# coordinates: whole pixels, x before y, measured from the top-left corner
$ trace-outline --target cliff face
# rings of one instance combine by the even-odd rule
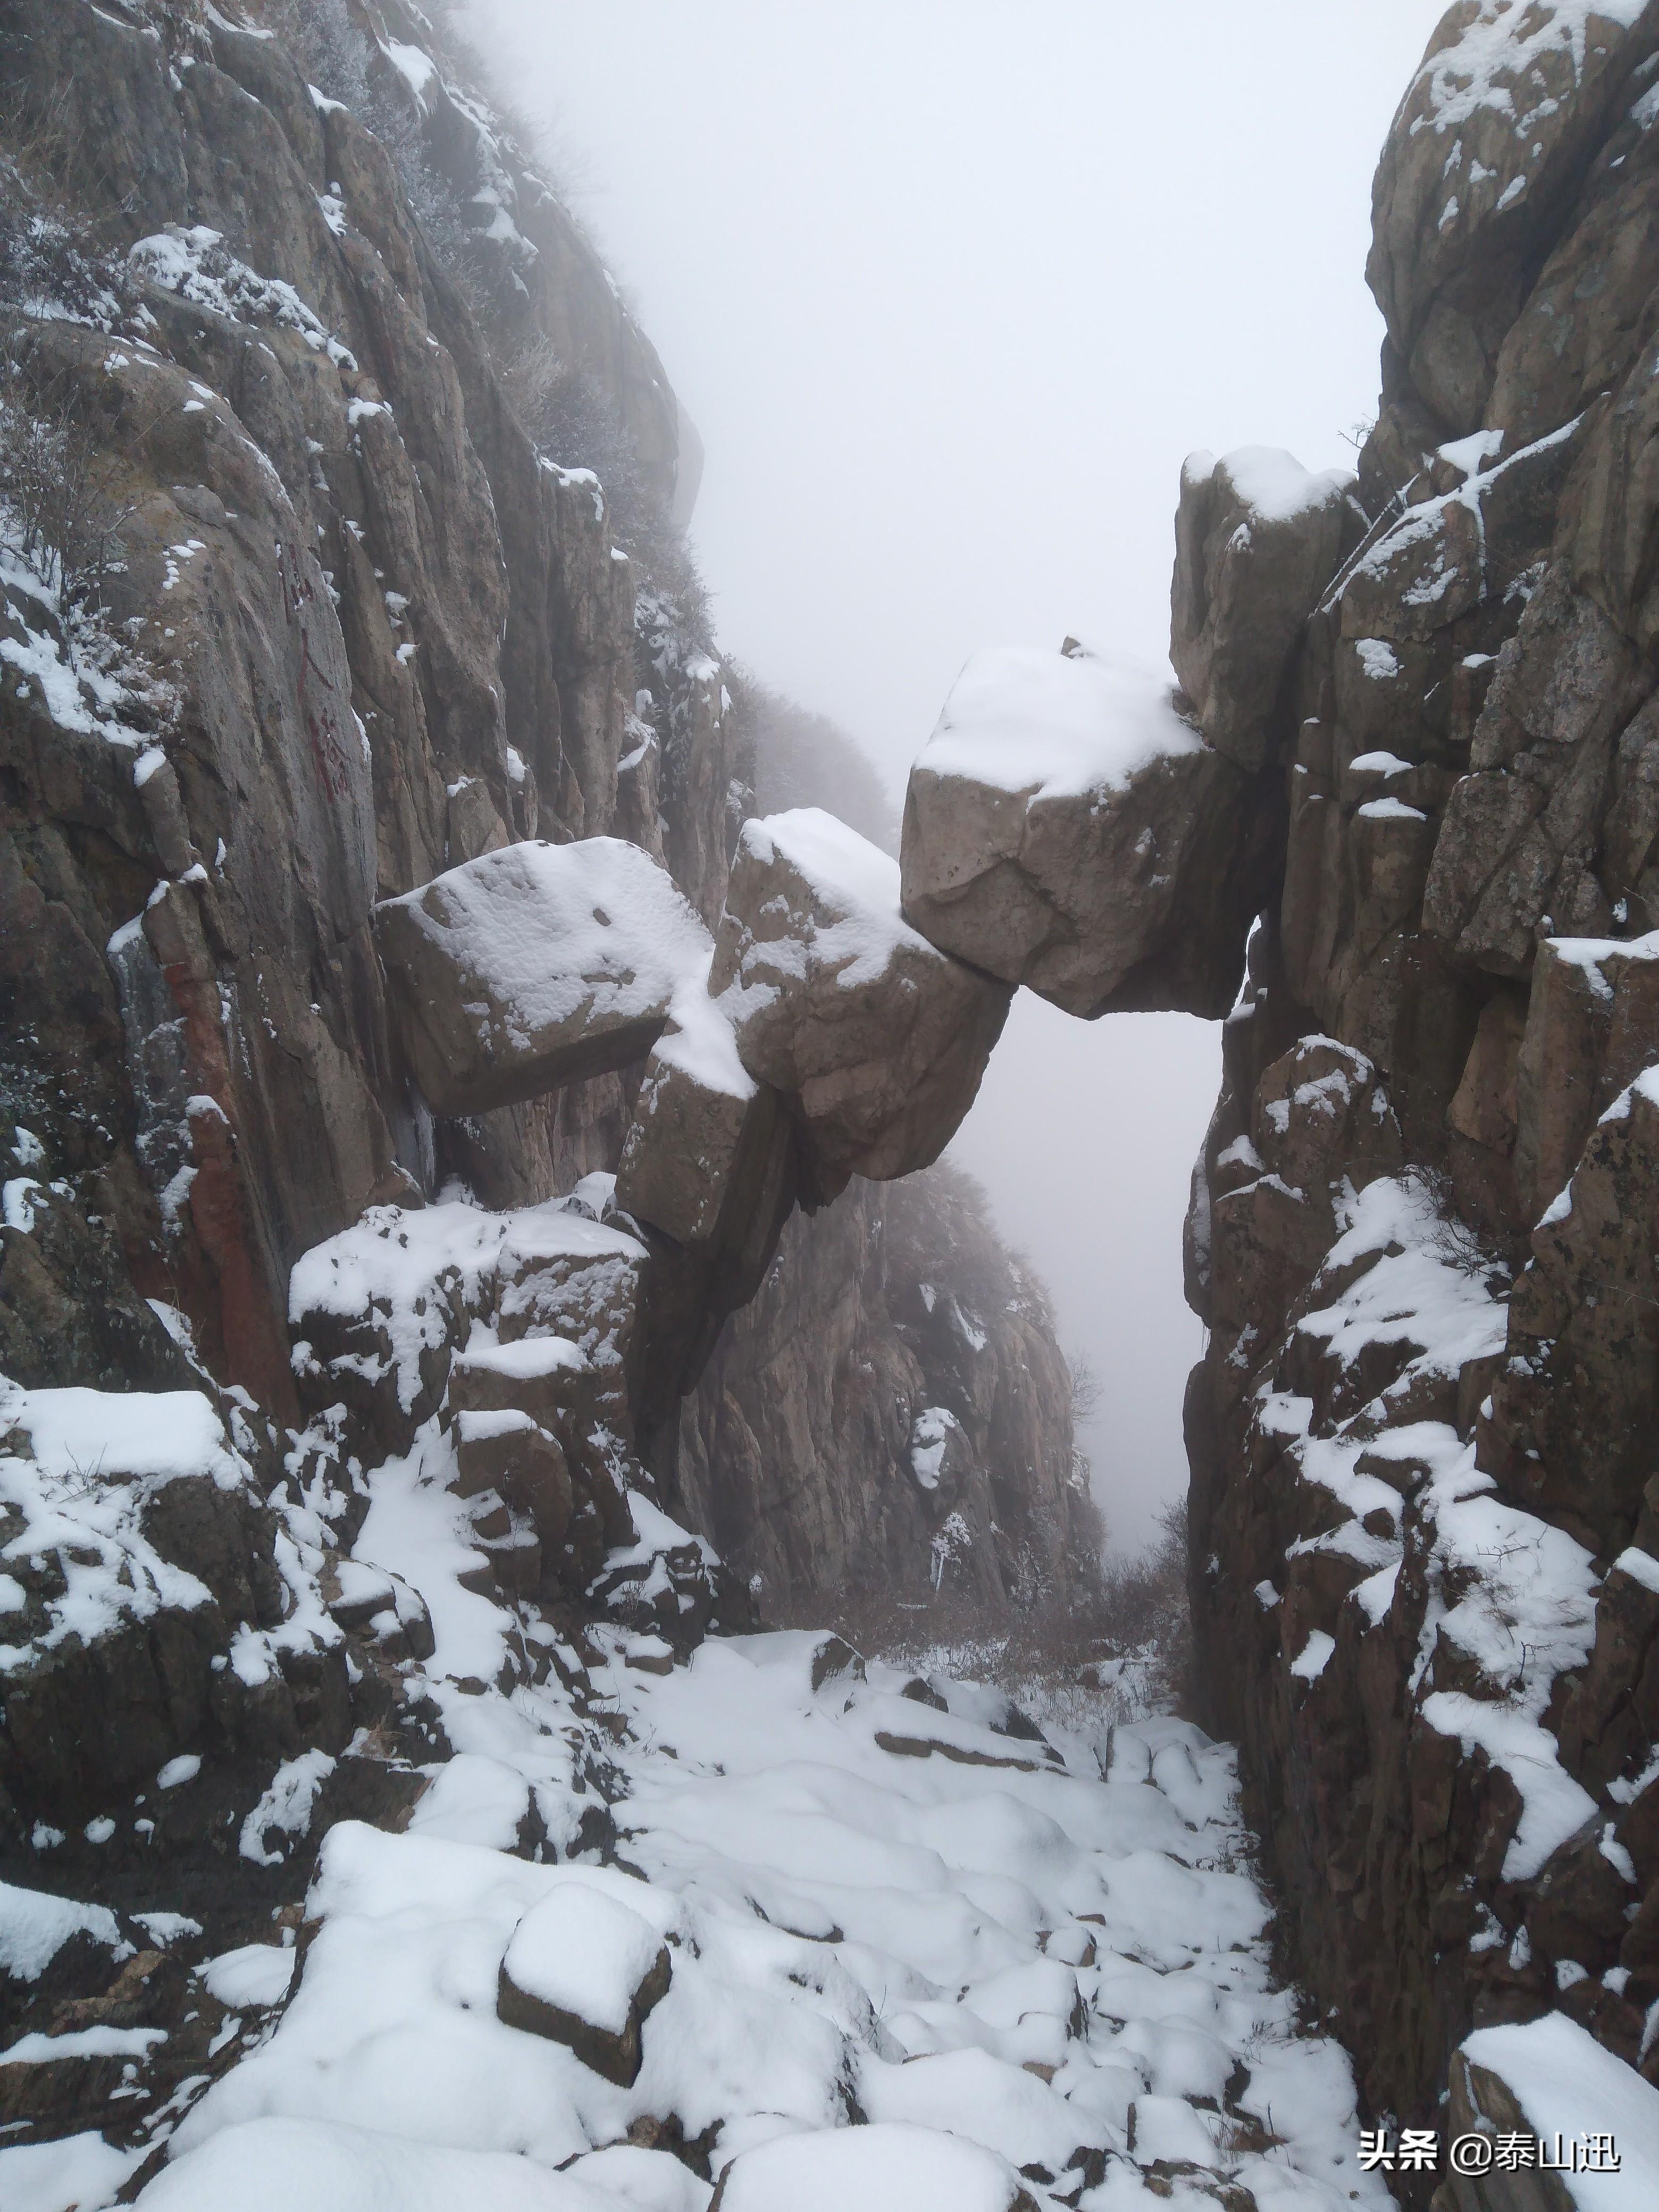
[[[1297,1972],[1356,2055],[1373,2108],[1433,2125],[1453,2047],[1468,2027],[1561,2009],[1659,2080],[1651,2008],[1659,1996],[1659,1464],[1655,1063],[1659,1058],[1654,450],[1659,9],[1627,5],[1453,9],[1407,94],[1381,159],[1370,277],[1388,322],[1381,408],[1317,604],[1272,666],[1232,648],[1270,554],[1226,537],[1248,457],[1188,463],[1177,538],[1176,663],[1205,720],[1253,729],[1283,776],[1286,859],[1225,1034],[1224,1086],[1194,1182],[1188,1294],[1212,1332],[1187,1397],[1199,1676],[1212,1724],[1239,1739]]]
[[[368,926],[372,904],[514,839],[623,836],[665,863],[706,921],[717,921],[755,770],[752,718],[736,709],[665,511],[684,498],[672,391],[590,246],[414,11],[339,0],[224,15],[192,7],[14,3],[3,11],[8,112],[30,120],[5,181],[6,474],[17,493],[1,588],[9,680],[0,698],[0,1024],[6,1113],[27,1134],[8,1166],[52,1193],[56,1240],[8,1215],[0,1262],[0,1367],[26,1385],[190,1380],[174,1336],[278,1425],[297,1421],[288,1282],[297,1259],[381,1201],[411,1206],[457,1185],[486,1207],[524,1206],[617,1164],[639,1067],[465,1119],[434,1119],[400,1057]],[[811,1399],[821,1457],[765,1476],[772,1532],[756,1564],[805,1583],[843,1571],[850,1505],[813,1503],[831,1468],[857,1468],[858,1519],[890,1490],[924,1574],[933,1528],[907,1471],[915,1419],[993,1387],[929,1382],[883,1299],[842,1279],[880,1230],[867,1197],[793,1229],[788,1258],[750,1327],[773,1333],[766,1359],[729,1359],[714,1393],[731,1421],[690,1420],[684,1501],[702,1526],[740,1525],[750,1448],[781,1449]],[[1045,1513],[1065,1490],[1070,1400],[1060,1390],[1040,1436],[1003,1449],[988,1414],[975,1430],[976,1467],[1030,1469]],[[823,1329],[893,1374],[875,1425],[856,1391],[818,1387]],[[982,1471],[964,1513],[988,1595],[1003,1587]],[[1009,1360],[1031,1326],[995,1314],[988,1361]],[[549,454],[602,457],[617,489]]]
[[[823,1213],[791,1223],[761,1295],[733,1320],[683,1419],[678,1481],[687,1518],[708,1531],[730,1566],[768,1593],[813,1596],[889,1591],[917,1601],[934,1591],[975,1599],[992,1612],[1066,1598],[1088,1576],[1086,1492],[1073,1465],[1069,1378],[1042,1291],[997,1250],[970,1206],[965,1227],[982,1263],[975,1268],[948,1234],[963,1198],[944,1170],[886,1188],[859,1182]]]

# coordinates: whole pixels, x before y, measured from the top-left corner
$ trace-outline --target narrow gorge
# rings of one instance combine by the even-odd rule
[[[1659,2188],[1659,495],[1650,453],[1659,337],[1659,0],[1457,0],[1405,94],[1377,169],[1369,282],[1386,323],[1381,403],[1350,476],[1261,447],[1188,458],[1178,487],[1169,671],[1065,642],[976,653],[951,690],[892,824],[856,752],[726,657],[688,544],[702,447],[653,349],[450,18],[395,0],[3,0],[0,71],[0,2203],[33,2212],[501,2205],[532,2212],[1017,2212],[1432,2204],[1436,2212],[1616,2212]],[[1185,1223],[1187,1295],[1206,1334],[1185,1399],[1192,1656],[1180,1700],[1127,1699],[1121,1643],[1045,1705],[804,1620],[1112,1626],[1070,1369],[1048,1294],[947,1156],[1020,990],[1083,1019],[1169,1010],[1220,1024],[1224,1074]]]

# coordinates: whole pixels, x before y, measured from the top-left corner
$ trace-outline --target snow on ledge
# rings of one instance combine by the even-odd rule
[[[1617,2172],[1575,2172],[1570,2187],[1579,2212],[1626,2212],[1638,2204],[1659,2203],[1659,2093],[1565,2014],[1552,2012],[1530,2023],[1482,2028],[1468,2036],[1460,2049],[1470,2063],[1498,2076],[1509,2087],[1532,2130],[1552,2141],[1558,2132],[1570,2143],[1591,2129],[1610,2133],[1622,2162]]]
[[[1188,454],[1182,466],[1182,483],[1197,484],[1209,480],[1218,468],[1224,470],[1238,495],[1252,513],[1264,521],[1287,521],[1324,507],[1334,496],[1345,492],[1356,481],[1351,471],[1335,470],[1318,472],[1308,471],[1289,451],[1252,444],[1235,450],[1218,459],[1201,449]]]

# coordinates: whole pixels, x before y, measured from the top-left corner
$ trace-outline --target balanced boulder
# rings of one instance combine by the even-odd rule
[[[825,812],[806,807],[744,825],[721,916],[709,989],[731,1021],[739,1058],[750,1075],[788,1097],[799,1133],[802,1195],[825,1203],[856,1173],[875,1180],[896,1179],[935,1161],[972,1103],[1007,1012],[1010,988],[944,951],[908,924],[900,911],[900,871],[890,856]]]
[[[388,984],[387,1000],[414,1073],[433,1109],[444,1115],[473,1115],[642,1060],[663,1027],[676,986],[709,956],[708,932],[665,870],[638,846],[600,836],[561,846],[526,841],[487,853],[374,909],[374,936]]]
[[[1209,745],[1180,711],[1167,678],[1086,653],[1009,648],[975,655],[958,678],[908,781],[902,843],[903,915],[933,945],[1012,984],[1024,984],[1071,1013],[1091,1018],[1111,1011],[1179,1010],[1212,1018],[1225,1013],[1237,991],[1249,924],[1269,897],[1282,835],[1282,794]]]

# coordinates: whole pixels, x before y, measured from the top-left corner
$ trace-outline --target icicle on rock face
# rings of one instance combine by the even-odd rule
[[[1091,1019],[1110,1011],[1177,1010],[1213,1018],[1225,1012],[1237,990],[1249,923],[1267,898],[1280,846],[1280,798],[1210,746],[1178,710],[1170,686],[1149,671],[1071,648],[1060,655],[1017,647],[975,654],[961,674],[908,780],[902,842],[903,914],[933,945],[1012,984],[1024,984],[1066,1011]]]
[[[526,842],[486,854],[374,909],[374,930],[395,1022],[423,1093],[440,1115],[479,1114],[642,1059],[663,1028],[677,985],[708,957],[708,933],[665,870],[637,846],[599,836],[561,847]]]

